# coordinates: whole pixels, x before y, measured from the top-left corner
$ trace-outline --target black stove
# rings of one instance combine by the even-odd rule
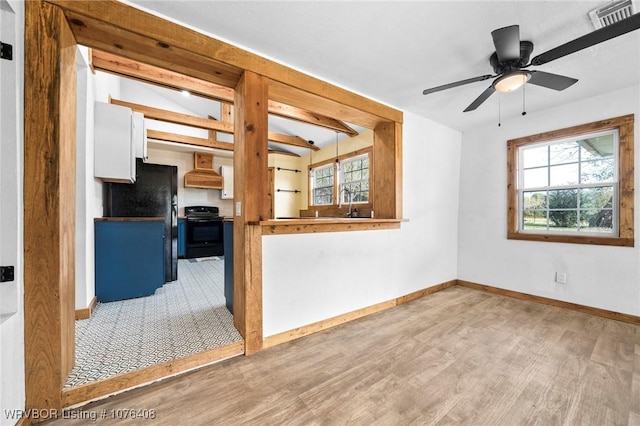
[[[223,218],[219,216],[219,208],[214,206],[191,206],[185,208],[187,238],[186,239],[186,257],[191,258],[217,256],[224,256],[223,235]]]

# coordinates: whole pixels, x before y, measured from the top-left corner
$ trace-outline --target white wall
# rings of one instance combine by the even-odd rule
[[[404,218],[410,219],[397,230],[367,231],[312,234],[274,235],[263,236],[263,333],[268,336],[385,301],[457,278],[457,231],[459,163],[462,134],[434,122],[405,112],[403,131]]]
[[[101,180],[94,178],[94,122],[93,117],[95,92],[94,77],[88,65],[88,49],[79,46],[77,64],[77,124],[76,177],[76,247],[75,274],[76,278],[75,305],[76,309],[83,309],[89,306],[95,294],[94,240],[94,218],[102,216],[102,184]]]
[[[632,113],[636,114],[635,142],[636,158],[638,150],[640,99],[640,87],[633,87],[584,101],[537,113],[531,111],[526,116],[511,119],[500,127],[494,125],[466,132],[463,136],[461,170],[458,278],[510,290],[636,315],[640,315],[640,251],[638,247],[638,191],[638,167],[635,168],[636,206],[635,210],[636,248],[622,248],[605,246],[506,240],[506,211],[506,140]],[[554,283],[555,271],[567,273],[567,285]]]
[[[1,312],[8,315],[0,317],[0,425],[15,425],[19,418],[10,416],[8,410],[21,410],[25,408],[24,316],[23,217],[22,179],[23,173],[23,131],[24,21],[24,2],[15,0],[0,0],[0,40],[13,45],[13,61],[2,60],[1,69],[0,127],[2,137],[0,151],[0,194],[2,198],[0,202],[0,261],[2,265],[15,265],[15,281],[0,283]]]

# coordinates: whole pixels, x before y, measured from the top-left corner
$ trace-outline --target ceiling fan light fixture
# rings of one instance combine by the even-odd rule
[[[499,92],[510,92],[515,90],[519,88],[525,84],[530,78],[531,74],[525,71],[517,71],[512,73],[504,75],[499,78],[495,81],[493,85],[495,90]]]

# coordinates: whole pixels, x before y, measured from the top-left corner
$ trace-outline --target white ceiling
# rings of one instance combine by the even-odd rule
[[[466,113],[461,112],[490,85],[490,79],[426,96],[422,95],[423,89],[485,74],[493,74],[488,59],[494,49],[490,33],[494,29],[516,24],[520,26],[521,39],[531,41],[535,44],[532,57],[594,30],[587,13],[607,1],[397,1],[177,1],[135,0],[130,3],[200,30],[213,36],[397,108],[429,118],[463,132],[480,125],[497,123],[499,97],[502,121],[528,119],[522,116],[522,90],[506,94],[495,94],[475,111]],[[526,109],[528,113],[640,84],[640,31],[636,31],[534,69],[578,78],[580,82],[561,92],[526,84]],[[634,1],[636,12],[640,11],[640,1]]]

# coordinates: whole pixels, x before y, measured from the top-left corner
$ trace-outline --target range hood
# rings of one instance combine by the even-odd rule
[[[212,153],[194,152],[194,170],[185,173],[184,178],[184,187],[202,188],[209,189],[223,189],[223,177],[218,173],[213,170],[213,161],[214,157]]]

